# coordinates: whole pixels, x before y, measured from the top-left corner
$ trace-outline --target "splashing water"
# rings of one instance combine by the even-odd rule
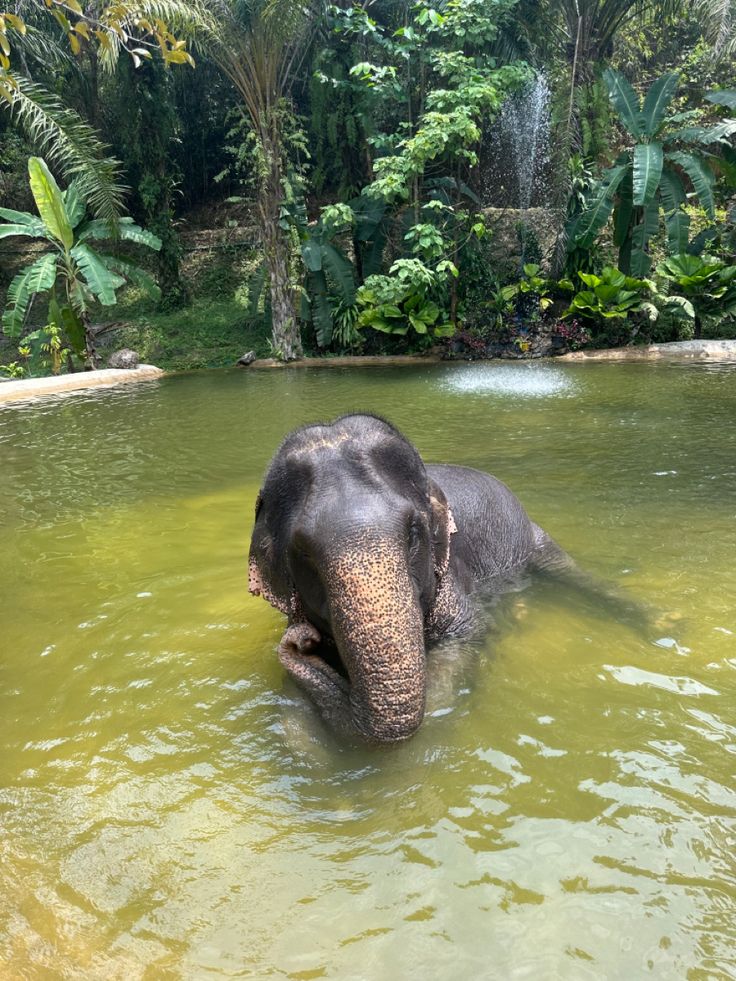
[[[442,387],[448,391],[464,393],[478,393],[505,396],[520,396],[524,398],[540,398],[555,395],[571,396],[575,394],[576,387],[569,375],[554,369],[539,366],[513,365],[493,365],[467,369],[453,374],[442,381]]]

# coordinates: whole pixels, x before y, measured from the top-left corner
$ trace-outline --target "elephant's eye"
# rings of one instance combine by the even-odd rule
[[[409,549],[412,551],[416,550],[419,546],[421,538],[421,531],[419,523],[415,518],[410,523],[408,533],[408,541]]]

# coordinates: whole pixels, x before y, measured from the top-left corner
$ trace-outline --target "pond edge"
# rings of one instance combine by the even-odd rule
[[[134,369],[107,369],[41,378],[7,381],[0,383],[0,404],[31,400],[91,388],[107,387],[156,379],[170,373],[152,365],[143,364]],[[620,361],[630,362],[660,360],[680,361],[687,360],[736,361],[736,340],[694,340],[654,345],[595,350],[588,349],[548,358],[535,359],[521,358],[509,361],[559,361],[563,362]],[[247,367],[253,369],[331,367],[349,367],[448,364],[488,363],[500,359],[481,359],[447,358],[436,354],[422,355],[369,356],[309,357],[286,363],[275,359],[257,359]]]
[[[160,378],[166,373],[156,366],[143,364],[134,369],[106,369],[62,375],[5,382],[0,384],[0,404],[29,400],[90,388],[108,387]]]

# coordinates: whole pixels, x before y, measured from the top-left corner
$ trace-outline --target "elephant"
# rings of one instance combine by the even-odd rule
[[[305,425],[287,436],[273,457],[257,499],[249,559],[249,589],[287,616],[289,623],[277,650],[282,666],[311,697],[325,721],[338,732],[378,744],[399,742],[413,735],[423,721],[427,683],[427,645],[442,638],[470,634],[479,626],[479,594],[501,592],[510,579],[529,570],[554,574],[568,582],[627,605],[625,599],[588,578],[560,546],[528,516],[518,498],[497,478],[473,468],[443,464],[425,465],[414,445],[386,420],[373,414],[348,414],[329,423]]]

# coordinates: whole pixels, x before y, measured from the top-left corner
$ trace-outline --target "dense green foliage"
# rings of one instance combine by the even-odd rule
[[[5,284],[3,330],[13,343],[0,357],[13,363],[26,334],[57,371],[68,348],[93,358],[91,321],[124,321],[126,343],[154,352],[176,364],[219,362],[252,346],[288,360],[309,352],[417,350],[441,344],[466,357],[505,349],[524,354],[541,333],[562,347],[732,333],[736,229],[736,76],[732,22],[723,4],[576,0],[445,0],[398,4],[385,0],[367,7],[287,4],[284,0],[149,0],[81,5],[73,0],[32,0],[0,12],[0,195],[6,243],[38,235],[48,248],[20,263],[12,250],[0,252],[0,285]],[[551,88],[551,128],[532,202],[546,214],[543,232],[509,195],[509,173],[529,166],[500,116],[506,106],[520,104],[541,71]],[[224,348],[213,331],[191,341],[198,353],[190,360],[163,335],[214,300],[232,317]],[[139,249],[126,259],[120,250],[146,227],[159,249],[153,262]],[[150,284],[155,276],[161,292],[147,302],[122,281]],[[89,227],[111,242],[106,256],[92,251]],[[29,196],[24,178],[28,158],[35,158],[35,187]],[[39,205],[41,166],[49,204]]]

